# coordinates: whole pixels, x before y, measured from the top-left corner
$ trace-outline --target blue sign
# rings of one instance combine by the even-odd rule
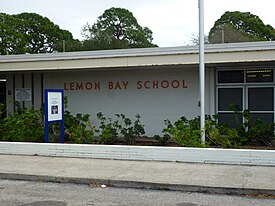
[[[45,141],[47,144],[49,140],[48,135],[48,128],[49,124],[56,122],[61,122],[61,143],[63,143],[65,142],[64,133],[64,90],[56,89],[45,89],[45,95],[44,93],[45,101]]]

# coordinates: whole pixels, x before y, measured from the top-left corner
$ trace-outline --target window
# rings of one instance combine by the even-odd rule
[[[274,87],[248,87],[248,109],[250,110],[253,123],[254,123],[259,119],[269,123],[274,121]]]
[[[244,81],[244,72],[243,70],[239,70],[233,71],[235,70],[232,70],[228,71],[218,71],[218,83],[243,83]]]
[[[274,108],[273,87],[266,87],[260,88],[256,87],[258,88],[248,88],[248,109],[251,111],[273,111],[274,109]]]
[[[218,80],[218,84],[239,83],[254,83],[269,82],[273,82],[273,69],[259,69],[257,70],[235,70],[219,71],[217,72]]]
[[[221,123],[228,124],[233,128],[237,128],[239,123],[242,123],[242,116],[239,114],[235,115],[233,111],[229,109],[229,105],[232,104],[236,105],[239,110],[242,111],[243,109],[243,89],[242,87],[240,88],[218,88],[218,108],[219,120]]]
[[[219,122],[224,124],[228,124],[230,127],[234,128],[238,128],[239,124],[241,124],[243,120],[242,119],[242,115],[240,114],[235,114],[231,112],[232,113],[226,113],[220,112],[219,115]]]
[[[219,88],[218,91],[218,110],[221,111],[230,111],[228,107],[229,107],[230,104],[235,104],[241,111],[243,108],[243,89],[241,88]]]
[[[252,123],[254,123],[259,119],[265,122],[274,122],[274,118],[275,114],[274,109],[275,109],[274,102],[275,104],[274,97],[275,90],[274,79],[274,69],[240,69],[236,70],[218,70],[216,74],[217,74],[216,88],[217,88],[216,97],[217,103],[216,108],[218,113],[220,117],[220,122],[227,123],[233,127],[237,127],[237,125],[243,121],[241,114],[236,114],[227,107],[231,104],[235,104],[240,111],[247,109],[251,112]]]
[[[258,120],[261,120],[265,122],[270,123],[274,122],[274,113],[251,113],[251,116],[253,124]]]

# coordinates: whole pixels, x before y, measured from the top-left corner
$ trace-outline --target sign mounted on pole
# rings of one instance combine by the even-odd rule
[[[61,143],[64,143],[65,139],[64,138],[64,90],[56,89],[45,89],[45,95],[44,93],[45,101],[45,141],[47,144],[49,140],[48,135],[48,128],[49,124],[56,122],[61,122]]]

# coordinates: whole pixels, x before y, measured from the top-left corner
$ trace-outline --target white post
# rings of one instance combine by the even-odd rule
[[[200,114],[201,120],[201,129],[203,132],[201,138],[201,143],[204,144],[205,144],[205,72],[204,53],[204,0],[199,0],[199,64],[200,84],[200,102],[201,116]]]

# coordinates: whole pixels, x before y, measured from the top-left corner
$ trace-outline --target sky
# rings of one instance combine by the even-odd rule
[[[153,32],[153,43],[161,47],[165,47],[189,45],[193,36],[197,36],[199,31],[199,23],[198,0],[1,0],[0,3],[1,12],[9,14],[18,14],[24,12],[33,12],[39,14],[48,18],[62,29],[68,30],[73,34],[74,38],[82,40],[81,32],[81,28],[88,23],[92,25],[96,22],[98,17],[103,14],[105,10],[114,7],[118,7],[127,9],[132,12],[134,16],[142,27],[149,27]],[[207,35],[216,20],[220,18],[226,11],[234,11],[249,12],[260,17],[265,24],[269,24],[275,27],[275,0],[269,0],[204,0],[205,7],[204,10],[205,14],[204,18],[205,34]]]

